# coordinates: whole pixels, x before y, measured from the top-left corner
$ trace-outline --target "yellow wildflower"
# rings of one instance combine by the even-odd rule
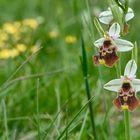
[[[50,31],[48,34],[48,36],[50,39],[54,39],[58,37],[58,31]]]
[[[8,33],[11,34],[17,34],[18,33],[18,29],[14,24],[10,23],[5,23],[3,26],[3,30]]]
[[[16,48],[19,52],[25,52],[27,47],[26,46],[25,44],[18,44],[17,43]]]
[[[24,19],[22,23],[23,23],[23,25],[27,26],[33,29],[36,29],[38,25],[38,24],[37,20],[33,19]]]
[[[12,58],[14,58],[19,55],[19,51],[18,53],[17,49],[4,49],[0,51],[0,59],[7,59],[11,57]]]
[[[11,56],[10,55],[9,49],[3,49],[5,50],[1,50],[0,53],[0,59],[7,59]]]
[[[7,41],[9,37],[7,33],[5,31],[1,30],[0,31],[0,42],[3,41]]]
[[[21,22],[17,21],[16,20],[13,24],[18,28],[22,27],[21,26]]]
[[[12,49],[8,51],[10,51],[10,57],[14,58],[18,56],[19,55],[19,51],[16,49]]]
[[[77,42],[77,38],[75,36],[69,35],[65,37],[65,42],[69,44],[73,44]]]

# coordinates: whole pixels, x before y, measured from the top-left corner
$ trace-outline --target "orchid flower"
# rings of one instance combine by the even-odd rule
[[[120,79],[115,79],[110,81],[104,85],[104,88],[110,91],[113,91],[118,93],[118,95],[116,99],[114,101],[114,105],[119,109],[123,109],[124,106],[128,108],[129,111],[132,111],[139,106],[139,102],[140,104],[138,97],[137,99],[136,94],[139,90],[140,92],[140,79],[136,79],[136,75],[137,65],[134,60],[130,60],[127,64],[125,68],[124,75],[123,77],[122,75]]]
[[[112,12],[110,8],[109,7],[107,11],[103,11],[101,14],[100,12],[99,19],[100,22],[108,25],[109,24],[113,21],[113,16]],[[130,8],[128,8],[128,11],[126,15],[125,16],[125,22],[127,22],[133,18],[134,17],[134,13],[132,9]],[[119,8],[121,12],[122,14],[122,9]]]
[[[112,67],[115,63],[116,62],[118,61],[119,57],[117,55],[117,51],[120,52],[125,52],[129,51],[133,49],[133,44],[130,42],[119,38],[120,36],[120,25],[117,23],[113,23],[109,30],[109,32],[102,38],[101,38],[94,42],[94,44],[98,49],[99,47],[99,54],[94,56],[93,59],[93,60],[96,65],[101,64],[103,64],[109,67]]]

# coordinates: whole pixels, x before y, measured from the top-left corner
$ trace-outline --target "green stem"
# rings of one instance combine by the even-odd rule
[[[124,11],[125,11],[125,9],[123,5],[118,1],[120,0],[115,0],[116,4]]]
[[[90,90],[88,78],[88,73],[87,58],[85,48],[84,42],[82,37],[81,41],[82,43],[81,47],[82,45],[82,57],[81,62],[83,70],[83,74],[84,78],[86,91],[88,101],[89,100],[91,99],[91,95]],[[91,122],[94,138],[94,140],[97,140],[96,130],[94,118],[94,112],[92,107],[92,103],[90,101],[88,104],[89,108]]]
[[[134,46],[136,47],[134,47],[135,57],[134,57],[137,64],[138,64],[138,48],[137,43],[136,41]]]
[[[121,72],[120,67],[118,63],[116,63],[115,66],[116,72],[117,74],[117,78],[120,78],[121,74]]]
[[[131,140],[130,127],[129,114],[129,113],[128,109],[124,109],[124,116],[125,130],[125,140]]]
[[[123,23],[125,23],[125,17],[128,11],[129,1],[130,0],[125,0],[125,2],[124,7],[125,7],[123,11],[124,15],[123,13]]]
[[[129,1],[130,0],[125,0],[125,15],[126,15],[128,11]]]

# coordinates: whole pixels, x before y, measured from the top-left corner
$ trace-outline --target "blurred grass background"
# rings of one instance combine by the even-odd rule
[[[0,54],[0,99],[1,103],[0,110],[0,139],[5,140],[31,140],[42,139],[46,133],[46,140],[55,140],[66,126],[68,123],[87,101],[79,56],[81,55],[81,42],[80,44],[81,29],[82,28],[84,36],[86,44],[86,48],[88,57],[89,78],[92,96],[95,96],[93,103],[98,140],[124,140],[124,134],[123,113],[116,110],[116,109],[112,104],[113,99],[115,99],[117,95],[113,93],[103,90],[102,84],[117,77],[115,68],[109,69],[101,65],[99,74],[98,69],[92,62],[92,55],[95,54],[92,42],[99,38],[97,31],[93,25],[94,32],[92,32],[93,40],[89,37],[90,32],[87,27],[83,29],[81,25],[81,17],[83,13],[87,13],[86,1],[82,0],[11,0],[0,0],[0,34],[1,38],[5,35],[3,32],[9,35],[8,37],[0,42],[4,46],[0,48],[1,51],[7,49],[11,51],[9,56],[9,51],[5,53]],[[62,139],[78,140],[84,120],[86,121],[81,136],[81,140],[89,140],[93,139],[89,115],[86,107],[72,124]],[[131,2],[131,6],[134,10],[135,14],[135,18],[130,23],[130,30],[129,35],[125,37],[134,43],[136,41],[138,44],[138,54],[140,50],[139,45],[140,17],[139,2],[135,0]],[[139,107],[131,116],[132,133],[133,139],[137,140],[140,139],[140,118]],[[107,9],[108,6],[106,1],[93,0],[89,0],[90,9],[92,14],[92,19],[102,11]],[[132,57],[130,52],[121,55],[122,74],[127,61]],[[11,33],[5,31],[4,25],[8,25],[8,29],[14,31]],[[15,27],[19,38],[15,41],[12,36],[15,36]],[[25,48],[17,51],[17,45],[23,45],[19,48]],[[41,48],[37,53],[31,54],[39,48]],[[11,52],[12,49],[15,49],[16,55]],[[140,69],[138,69],[137,74],[139,76]],[[29,23],[25,25],[25,20]],[[138,60],[138,67],[140,63]]]

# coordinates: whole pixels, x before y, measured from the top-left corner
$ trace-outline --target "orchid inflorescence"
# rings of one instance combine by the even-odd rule
[[[109,26],[109,30],[105,32],[104,33],[103,37],[102,37],[94,42],[94,46],[98,48],[98,54],[93,56],[93,60],[96,65],[104,65],[111,68],[112,67],[119,61],[119,57],[117,53],[120,52],[127,52],[132,50],[134,46],[130,41],[125,40],[121,38],[121,28],[120,24],[116,22],[113,18],[112,10],[109,7],[107,11],[103,11],[99,16],[99,21],[104,24]],[[134,59],[131,59],[127,64],[125,68],[124,75],[125,76],[120,76],[120,79],[115,79],[110,81],[104,85],[104,88],[110,91],[113,91],[118,93],[117,97],[113,102],[116,107],[121,110],[126,109],[130,111],[132,111],[139,106],[139,100],[136,96],[136,94],[140,89],[140,79],[136,79],[136,75],[137,65]],[[132,9],[128,7],[128,11],[125,14],[124,18],[124,22],[125,24],[134,17],[134,13]],[[121,8],[119,8],[121,14],[123,14],[123,12]]]

